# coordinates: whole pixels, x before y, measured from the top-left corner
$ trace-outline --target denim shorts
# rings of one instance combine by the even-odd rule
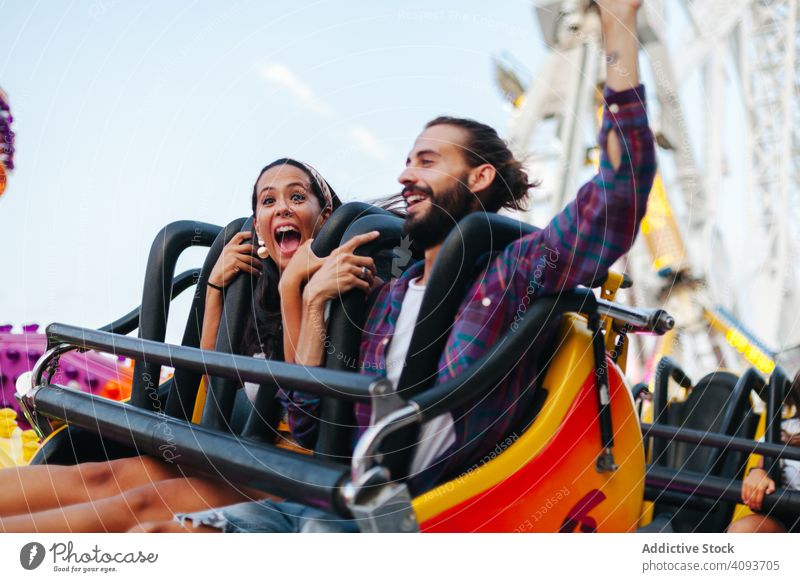
[[[203,525],[218,529],[225,533],[294,533],[305,532],[354,533],[359,531],[356,521],[339,517],[319,509],[292,502],[277,502],[270,500],[262,500],[237,504],[198,512],[177,514],[174,519],[183,525],[190,520],[195,527]]]

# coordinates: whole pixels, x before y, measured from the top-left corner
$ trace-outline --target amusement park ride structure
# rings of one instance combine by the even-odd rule
[[[749,364],[768,375],[778,362],[792,373],[800,366],[796,347],[800,340],[798,270],[794,264],[800,257],[800,47],[798,0],[647,0],[639,14],[638,33],[642,48],[641,62],[647,67],[652,124],[659,147],[660,172],[656,179],[639,241],[623,266],[636,282],[627,300],[635,304],[663,306],[676,316],[676,330],[662,338],[650,338],[633,345],[631,372],[639,378],[652,378],[653,364],[669,352],[695,378],[716,368],[739,370]],[[520,71],[505,58],[495,60],[497,82],[514,107],[507,136],[515,151],[528,159],[532,174],[548,176],[536,195],[529,219],[540,223],[567,204],[596,155],[593,144],[603,83],[604,60],[598,13],[589,0],[542,0],[533,3],[536,16],[549,52],[529,84],[521,80]],[[721,191],[728,167],[723,132],[726,99],[734,99],[746,126],[744,179],[737,192]],[[719,205],[733,202],[747,204],[750,223],[736,238],[747,237],[746,256],[739,258],[746,276],[734,279],[729,258],[738,254],[726,244]],[[692,110],[683,97],[686,81],[702,67],[702,110]],[[681,38],[680,55],[670,48],[666,34],[678,31],[690,39]],[[689,119],[703,125],[701,133],[690,131]],[[673,21],[679,12],[689,25],[677,27]]]

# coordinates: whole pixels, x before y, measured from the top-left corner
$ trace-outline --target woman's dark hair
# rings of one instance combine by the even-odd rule
[[[264,353],[268,359],[284,360],[282,322],[278,284],[280,275],[277,265],[270,257],[263,261],[262,273],[253,290],[253,317],[249,318],[242,341],[241,350],[243,354],[251,355],[259,352]],[[330,206],[332,211],[341,206],[341,202],[333,189],[328,185],[331,195],[331,204],[326,202],[321,186],[303,163],[289,158],[281,158],[264,167],[259,174],[253,187],[252,202],[253,215],[255,218],[257,202],[257,184],[265,172],[276,166],[289,165],[304,171],[310,179],[312,191],[318,199],[323,210]]]
[[[445,116],[440,116],[427,123],[425,129],[442,124],[460,128],[466,131],[470,137],[462,147],[467,161],[471,168],[488,163],[496,169],[496,177],[488,189],[484,207],[486,211],[496,212],[502,208],[515,210],[524,209],[529,189],[539,185],[538,181],[531,182],[528,175],[521,162],[516,159],[506,143],[491,126],[470,119]]]
[[[795,409],[795,416],[800,417],[800,370],[795,375],[790,385],[790,387],[785,399],[786,404],[794,405]]]

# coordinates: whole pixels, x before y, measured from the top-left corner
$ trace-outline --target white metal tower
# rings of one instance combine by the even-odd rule
[[[647,72],[651,119],[660,148],[659,160],[663,168],[653,191],[641,243],[637,243],[626,267],[633,273],[637,288],[633,301],[651,304],[664,303],[675,314],[679,328],[678,357],[690,373],[706,373],[718,365],[741,367],[747,360],[768,374],[776,354],[800,343],[800,297],[797,291],[800,252],[800,74],[797,0],[647,0],[640,12],[638,32],[642,46],[641,60]],[[587,0],[541,0],[533,4],[549,53],[529,84],[498,62],[498,80],[515,105],[507,137],[518,154],[529,154],[534,174],[545,176],[545,188],[538,195],[540,214],[529,218],[541,222],[564,206],[586,174],[585,161],[594,139],[598,86],[602,85],[604,71],[599,19]],[[720,204],[746,204],[751,224],[735,234],[748,240],[744,256],[729,244],[731,225],[723,222]],[[745,177],[732,191],[726,179],[733,147],[745,149]],[[745,142],[731,145],[725,138],[731,104],[747,126]],[[683,97],[688,81],[699,77],[703,95],[690,101]],[[735,266],[746,275],[734,278]],[[789,362],[790,372],[800,364]]]

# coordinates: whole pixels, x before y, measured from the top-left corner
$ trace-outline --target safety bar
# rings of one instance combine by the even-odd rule
[[[452,229],[443,243],[432,268],[397,387],[398,392],[406,401],[435,385],[439,370],[438,364],[455,321],[458,310],[474,280],[476,266],[480,266],[479,261],[486,257],[486,266],[493,259],[490,253],[501,251],[514,241],[537,230],[534,226],[492,213],[474,212],[460,220],[457,227]],[[413,424],[391,436],[384,444],[383,448],[388,451],[383,462],[396,477],[407,476],[411,463],[413,448],[404,445],[418,440],[419,426]]]
[[[57,385],[46,384],[37,388],[26,396],[30,405],[44,415],[96,433],[100,436],[171,463],[200,470],[213,475],[222,475],[225,480],[241,486],[253,487],[297,502],[335,512],[346,517],[347,509],[340,497],[340,490],[349,475],[346,466],[288,451],[266,444],[249,440],[223,432],[209,429],[158,413]]]
[[[419,408],[422,422],[427,421],[468,402],[495,386],[514,366],[531,347],[540,331],[553,319],[569,312],[578,312],[586,314],[596,313],[596,298],[590,289],[577,289],[563,294],[542,297],[533,302],[517,328],[510,330],[467,370],[467,375],[454,378],[439,384],[409,400]],[[496,365],[500,361],[504,365]]]
[[[722,419],[718,428],[719,433],[733,436],[738,430],[750,404],[750,391],[759,391],[764,384],[764,380],[755,369],[751,368],[743,373],[738,380],[728,400],[727,408],[723,411]],[[714,473],[724,457],[725,449],[713,449],[707,461],[706,469],[707,473]]]
[[[241,339],[244,335],[248,319],[252,317],[253,305],[252,298],[255,278],[245,273],[240,273],[223,290],[223,307],[220,318],[214,351],[229,354],[237,353]],[[222,430],[230,430],[229,423],[234,405],[235,398],[239,385],[234,379],[209,375],[207,379],[205,404],[202,413],[201,424],[207,427]],[[225,241],[229,240],[238,232],[253,232],[253,217],[249,217],[239,227],[236,232],[226,232]]]
[[[791,447],[787,445],[758,442],[747,439],[714,432],[709,432],[660,424],[641,423],[643,438],[656,437],[705,446],[714,447],[785,459],[800,460],[800,447]]]
[[[151,246],[146,269],[140,310],[139,337],[150,340],[163,341],[165,337],[172,293],[171,288],[178,259],[183,251],[192,246],[211,246],[221,231],[219,226],[196,221],[176,221],[164,227],[156,236]],[[157,400],[152,379],[160,377],[160,368],[144,361],[136,361],[134,366],[130,401],[132,405],[153,409]]]
[[[197,348],[167,344],[62,324],[53,323],[46,330],[49,348],[66,344],[82,350],[93,350],[163,365],[177,367],[237,380],[268,384],[278,384],[286,390],[298,390],[322,396],[334,396],[354,401],[369,400],[372,385],[386,380],[364,375],[303,366],[245,356],[201,350]]]
[[[238,218],[227,225],[212,243],[203,262],[193,300],[191,304],[181,343],[182,346],[199,347],[204,317],[208,276],[217,262],[226,243],[240,230],[246,219]],[[189,370],[184,370],[179,368],[174,371],[171,385],[166,392],[166,399],[165,410],[168,415],[190,420],[193,413],[202,374]],[[159,341],[163,339],[140,336],[146,339],[155,339]],[[226,311],[223,307],[223,318]]]
[[[356,370],[359,358],[361,334],[366,320],[366,298],[363,292],[355,290],[343,295],[341,299],[332,303],[328,325],[329,341],[332,348],[326,357],[325,368],[337,370]],[[340,245],[356,236],[375,230],[381,234],[377,239],[357,249],[356,253],[362,256],[375,256],[380,252],[400,246],[403,221],[398,217],[381,209],[364,205],[354,205],[348,204],[339,209],[336,214],[347,209],[352,216],[348,216],[352,221],[340,236]],[[340,400],[331,398],[323,401],[320,413],[319,432],[315,449],[315,454],[324,455],[340,460],[348,460],[351,453],[355,420],[352,406]]]
[[[790,383],[782,367],[776,366],[771,375],[768,383],[765,437],[766,441],[772,443],[781,443],[781,426],[783,405],[789,389]],[[782,471],[776,458],[764,457],[764,466],[776,484],[780,485],[782,481]]]
[[[735,503],[741,503],[742,482],[681,469],[679,470],[653,465],[647,465],[645,480],[646,486],[652,491],[684,492],[692,496],[697,496],[728,501]],[[762,512],[779,511],[800,514],[800,491],[779,488],[774,493],[764,496],[762,504]]]
[[[668,357],[663,357],[658,363],[655,375],[653,401],[653,419],[657,422],[662,421],[662,417],[666,414],[667,408],[669,382],[670,378],[684,388],[691,388],[692,382],[679,365]],[[667,460],[663,456],[667,446],[667,442],[659,438],[653,438],[651,459],[655,464],[667,465]]]
[[[644,500],[657,502],[663,504],[678,506],[682,508],[697,509],[703,511],[709,512],[713,510],[717,507],[717,500],[703,497],[696,497],[683,492],[663,490],[656,487],[646,486],[644,492]]]
[[[569,312],[596,314],[596,299],[591,289],[577,289],[566,293],[543,297],[532,303],[517,327],[511,329],[462,375],[436,385],[408,400],[405,406],[394,411],[369,428],[359,440],[353,454],[353,482],[359,482],[381,456],[378,452],[386,441],[395,433],[415,424],[423,423],[466,403],[490,390],[509,373],[534,343],[538,333],[555,318]]]

